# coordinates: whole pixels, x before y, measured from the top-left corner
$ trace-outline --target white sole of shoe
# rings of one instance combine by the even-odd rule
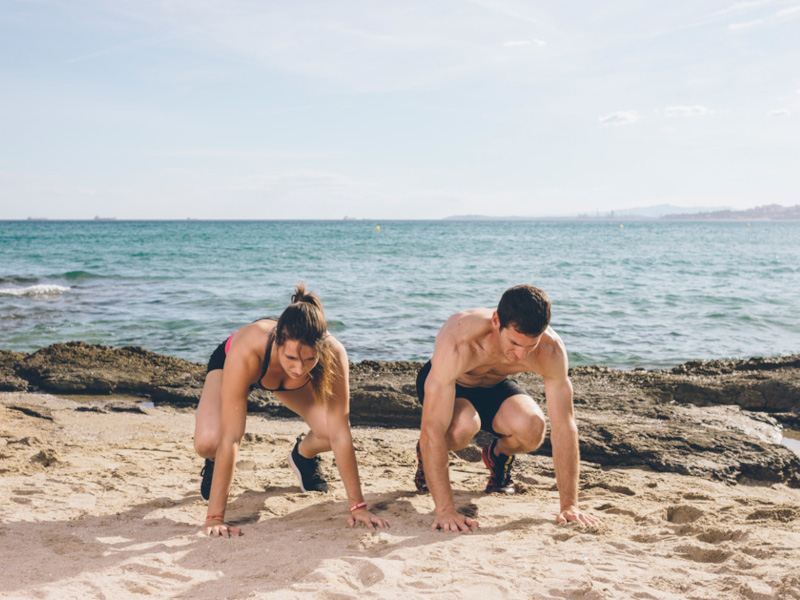
[[[288,460],[290,467],[297,477],[298,479],[301,491],[305,492],[308,491],[304,487],[301,474],[292,457],[292,452],[289,452]]]

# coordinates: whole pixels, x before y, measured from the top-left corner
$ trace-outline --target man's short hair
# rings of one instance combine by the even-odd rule
[[[545,292],[538,288],[527,284],[522,284],[507,289],[501,297],[497,310],[501,329],[512,326],[520,333],[528,336],[535,337],[543,333],[549,324],[551,303]]]

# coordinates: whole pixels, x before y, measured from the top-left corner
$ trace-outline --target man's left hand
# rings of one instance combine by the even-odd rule
[[[561,524],[572,523],[577,523],[582,526],[595,527],[602,525],[602,522],[598,519],[582,511],[576,506],[571,506],[561,511],[557,518],[557,523]]]

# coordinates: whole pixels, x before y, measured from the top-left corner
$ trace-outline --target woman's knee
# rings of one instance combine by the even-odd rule
[[[219,436],[211,432],[195,432],[194,441],[194,447],[197,454],[203,458],[213,459],[215,457],[219,441]]]

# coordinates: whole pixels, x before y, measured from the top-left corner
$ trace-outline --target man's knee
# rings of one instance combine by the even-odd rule
[[[464,418],[458,419],[452,422],[446,433],[446,439],[449,450],[460,450],[468,446],[473,437],[477,434],[480,429],[480,421],[476,414],[475,418]]]
[[[547,428],[546,422],[543,415],[536,413],[526,419],[525,427],[521,428],[516,435],[520,442],[524,447],[526,452],[531,452],[539,448],[544,441]]]

